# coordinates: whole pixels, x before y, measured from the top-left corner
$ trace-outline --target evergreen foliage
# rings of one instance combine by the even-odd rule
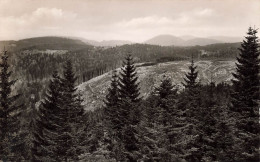
[[[106,141],[108,144],[107,149],[112,152],[112,150],[115,150],[117,146],[116,147],[115,142],[118,143],[118,138],[120,134],[120,131],[122,128],[120,124],[121,122],[119,116],[119,98],[118,79],[117,72],[115,69],[112,73],[112,77],[110,86],[108,89],[108,93],[106,96],[105,104],[104,109],[104,118],[105,116],[104,125],[106,126],[105,133],[107,133],[106,140]],[[121,159],[122,158],[118,157],[118,153],[111,153],[113,154],[109,156],[115,157],[113,158],[117,159]]]
[[[45,100],[42,103],[42,104],[39,108],[38,114],[38,118],[36,118],[34,134],[33,151],[33,161],[55,161],[55,158],[57,158],[58,152],[58,142],[57,144],[59,130],[61,125],[60,124],[60,120],[61,120],[59,115],[61,106],[61,95],[60,78],[58,75],[57,71],[54,71],[52,80],[50,80],[49,88],[46,94]]]
[[[108,139],[109,143],[109,147],[110,151],[114,150],[114,151],[118,152],[112,155],[114,159],[121,160],[136,160],[138,156],[140,156],[137,137],[138,131],[137,129],[140,121],[140,111],[138,105],[140,105],[140,100],[139,96],[140,94],[138,84],[137,82],[138,78],[136,75],[135,69],[131,55],[128,55],[125,60],[122,68],[121,69],[120,76],[117,80],[117,75],[113,71],[111,86],[108,90],[108,93],[106,97],[105,105],[104,109],[105,117],[108,126],[107,131],[109,135]]]
[[[108,93],[106,96],[104,111],[105,119],[106,117],[107,126],[111,128],[114,132],[118,131],[117,128],[119,127],[118,125],[120,122],[117,116],[118,116],[119,97],[119,93],[118,80],[117,72],[115,69],[112,74],[111,84],[109,88],[108,89]]]
[[[16,81],[10,79],[12,72],[8,63],[8,56],[7,51],[4,51],[3,55],[1,57],[1,61],[0,66],[1,70],[0,75],[0,131],[0,142],[1,140],[0,147],[0,158],[4,161],[12,161],[18,159],[20,159],[19,154],[20,156],[20,152],[19,148],[22,144],[22,142],[20,138],[20,125],[19,118],[22,111],[22,105],[17,105],[17,103],[16,102],[20,95],[13,95],[12,88],[14,85]]]
[[[137,83],[138,79],[135,66],[134,65],[133,59],[131,55],[127,55],[124,62],[123,61],[123,66],[121,69],[119,80],[119,95],[121,99],[124,99],[129,98],[132,102],[136,102],[140,101],[140,99],[139,84]]]
[[[154,89],[147,98],[141,98],[138,79],[132,56],[128,55],[125,59],[118,77],[116,71],[112,72],[111,83],[104,102],[104,106],[91,111],[84,112],[81,96],[75,85],[77,80],[71,61],[66,61],[61,78],[56,70],[53,74],[45,96],[39,107],[37,105],[34,93],[30,95],[30,104],[25,111],[17,104],[19,95],[13,95],[12,87],[15,82],[10,77],[7,52],[5,51],[2,57],[0,79],[0,161],[30,161],[41,162],[64,161],[163,161],[167,162],[182,161],[259,161],[259,75],[259,47],[257,37],[257,30],[250,27],[244,41],[241,45],[240,54],[237,59],[236,70],[232,86],[225,83],[215,84],[212,79],[209,85],[201,85],[197,82],[198,72],[193,60],[193,55],[189,70],[184,79],[184,91],[178,90],[169,77],[163,77],[160,85]]]
[[[76,160],[78,156],[81,151],[78,146],[79,144],[80,129],[83,125],[82,120],[84,111],[81,105],[81,101],[80,97],[76,92],[75,84],[76,78],[72,70],[72,66],[70,61],[67,61],[64,67],[63,79],[59,77],[56,70],[53,75],[53,78],[50,82],[49,89],[47,93],[46,92],[46,97],[39,109],[39,116],[36,122],[36,128],[34,146],[34,157],[35,161],[67,161]]]
[[[76,80],[75,73],[74,75],[72,64],[70,60],[68,60],[65,64],[63,73],[63,77],[61,79],[61,101],[62,101],[60,110],[59,115],[61,126],[59,130],[59,146],[58,151],[60,154],[60,158],[64,161],[66,161],[77,160],[80,150],[78,150],[78,142],[77,138],[80,136],[79,132],[78,132],[83,124],[82,121],[84,110],[81,104],[81,100],[79,95],[76,92],[75,82]]]
[[[257,33],[257,30],[250,27],[248,30],[247,35],[243,41],[241,45],[239,57],[237,57],[236,70],[233,74],[234,78],[233,83],[233,90],[231,94],[231,104],[232,102],[231,110],[235,112],[237,129],[238,137],[240,141],[241,146],[244,152],[241,154],[236,155],[241,157],[239,160],[244,161],[259,161],[259,138],[260,134],[259,119],[259,97],[260,92],[259,88],[260,84],[259,71],[260,67],[259,62],[259,56],[260,56]]]
[[[191,65],[189,67],[190,72],[189,72],[186,74],[185,75],[186,78],[184,78],[185,83],[183,83],[184,87],[187,89],[194,89],[197,85],[197,84],[196,80],[198,75],[198,71],[196,71],[196,67],[197,68],[194,64],[193,55],[192,56]]]

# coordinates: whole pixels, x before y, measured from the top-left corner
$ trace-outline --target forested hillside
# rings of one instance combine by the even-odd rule
[[[237,47],[240,45],[238,43],[220,44],[215,44],[206,46],[176,47],[172,46],[166,47],[144,44],[136,44],[113,47],[95,47],[85,43],[80,40],[60,37],[39,37],[37,38],[33,38],[16,41],[4,41],[0,42],[0,46],[3,51],[4,48],[7,50],[10,57],[9,61],[16,77],[19,78],[16,86],[16,90],[24,93],[25,102],[27,103],[32,93],[37,99],[39,101],[45,91],[47,84],[47,82],[51,76],[53,69],[57,69],[60,73],[63,62],[70,59],[74,65],[77,77],[76,84],[79,84],[92,78],[103,74],[121,66],[122,65],[122,61],[127,54],[131,54],[133,56],[135,63],[148,62],[154,64],[171,61],[185,60],[189,60],[192,53],[197,60],[227,60],[234,59],[238,53]]]
[[[257,31],[250,27],[243,42],[238,51],[235,44],[221,44],[202,47],[164,47],[139,44],[127,45],[111,48],[97,48],[80,43],[67,49],[60,48],[63,52],[52,51],[52,54],[38,53],[42,44],[35,54],[28,50],[16,52],[14,47],[11,55],[5,50],[1,56],[0,69],[0,161],[35,161],[39,162],[70,161],[152,161],[173,162],[182,161],[187,162],[206,161],[249,161],[255,162],[259,161],[259,138],[260,134],[259,119],[259,87],[260,83],[259,74],[259,49]],[[104,104],[96,104],[94,109],[85,103],[92,99],[89,96],[102,100]],[[111,73],[102,74],[113,69]],[[92,104],[98,101],[92,100]],[[36,44],[40,42],[35,40]],[[91,109],[94,111],[85,111]]]

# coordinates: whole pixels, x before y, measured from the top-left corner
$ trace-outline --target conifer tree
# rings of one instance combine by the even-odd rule
[[[134,65],[133,59],[131,55],[127,55],[124,62],[123,61],[123,66],[121,69],[119,80],[119,86],[120,98],[123,99],[129,98],[132,102],[136,102],[140,101],[140,97],[139,96],[140,94],[139,89],[139,85],[137,82],[138,79],[135,66]]]
[[[123,67],[121,69],[118,85],[119,89],[119,103],[118,114],[119,128],[120,132],[119,139],[123,142],[122,147],[123,145],[125,150],[124,153],[125,155],[128,160],[136,160],[137,157],[140,156],[139,149],[138,145],[139,145],[137,137],[138,132],[137,129],[138,125],[140,121],[140,114],[141,116],[140,110],[138,105],[139,105],[141,100],[139,96],[140,94],[139,89],[139,85],[137,82],[138,78],[136,75],[136,70],[134,65],[132,56],[128,55],[123,63]]]
[[[158,114],[159,120],[164,124],[162,125],[166,125],[166,121],[167,123],[169,121],[171,117],[170,118],[171,113],[171,109],[168,104],[169,104],[169,101],[172,101],[177,98],[176,97],[177,89],[174,89],[174,87],[171,82],[171,79],[167,77],[165,77],[162,81],[160,85],[160,86],[155,89],[156,92],[154,92],[158,95],[159,99],[158,104],[157,106],[159,107]]]
[[[21,128],[23,133],[25,137],[24,136],[23,155],[24,159],[28,160],[28,161],[33,159],[33,148],[34,136],[36,125],[35,127],[36,119],[38,116],[38,111],[35,105],[37,100],[36,99],[34,95],[32,94],[30,97],[30,103],[27,109],[23,113],[22,115],[23,119],[27,119],[21,124]]]
[[[118,79],[117,72],[115,69],[112,73],[112,77],[110,87],[108,89],[108,94],[106,96],[106,102],[105,100],[106,107],[114,106],[118,104],[119,98],[118,83]]]
[[[121,67],[122,72],[120,72],[119,83],[118,81],[119,99],[119,104],[118,115],[120,119],[121,128],[130,124],[137,125],[140,120],[140,111],[138,107],[141,101],[140,94],[139,84],[137,82],[138,79],[135,66],[134,67],[133,59],[131,55],[127,55],[124,62],[122,69]]]
[[[179,108],[183,109],[184,113],[184,116],[189,124],[189,127],[186,136],[191,138],[190,142],[185,145],[186,155],[185,154],[185,159],[189,161],[200,161],[202,157],[202,152],[201,148],[202,146],[199,142],[200,138],[202,137],[202,133],[200,129],[200,125],[202,124],[201,119],[201,115],[200,115],[202,111],[200,97],[200,92],[199,85],[196,81],[198,75],[198,71],[196,71],[196,67],[193,60],[193,56],[192,54],[191,66],[190,64],[189,69],[190,71],[186,74],[184,79],[185,83],[182,84],[185,86],[185,90],[183,93],[182,99],[179,100],[178,105]]]
[[[259,161],[259,151],[258,153],[259,145],[259,130],[260,132],[259,125],[259,87],[260,83],[259,72],[260,67],[259,62],[259,54],[260,56],[257,33],[257,30],[249,27],[247,34],[241,45],[239,57],[237,57],[236,70],[233,74],[234,80],[232,80],[233,84],[233,91],[231,94],[231,104],[232,102],[231,110],[236,112],[237,123],[236,123],[238,130],[239,138],[241,141],[241,148],[243,148],[243,152],[238,152],[238,156],[241,155],[241,161]]]
[[[63,77],[61,80],[61,84],[63,93],[62,97],[63,101],[63,107],[69,107],[65,109],[68,109],[70,116],[69,115],[70,121],[70,122],[75,123],[79,122],[78,117],[83,116],[81,115],[85,112],[84,111],[81,105],[80,107],[79,101],[81,101],[77,99],[79,99],[79,95],[76,93],[77,89],[75,86],[75,85],[77,78],[74,73],[73,70],[72,64],[70,60],[68,60],[64,66]]]
[[[119,142],[119,136],[121,127],[120,126],[120,120],[118,117],[119,113],[118,108],[119,110],[119,99],[118,80],[117,72],[115,69],[112,73],[112,77],[110,86],[108,89],[108,93],[106,96],[105,104],[104,109],[104,117],[105,115],[104,125],[106,125],[106,129],[105,130],[107,135],[105,136],[106,140],[105,140],[108,145],[107,148],[110,151],[112,151],[111,156],[118,160],[119,160],[118,153],[116,153],[112,150],[115,150]]]
[[[217,157],[216,158],[215,160],[220,161],[239,161],[239,159],[236,159],[235,152],[237,149],[236,150],[234,146],[237,146],[233,143],[235,143],[235,139],[234,126],[234,118],[229,116],[228,108],[224,108],[219,106],[219,107],[216,108],[219,110],[224,110],[219,113],[215,113],[214,116],[216,119],[217,117],[217,121],[215,129],[217,129],[217,130],[213,136],[212,134],[212,136],[214,143],[214,150],[213,154]]]
[[[77,88],[75,86],[76,78],[74,73],[73,70],[72,64],[70,60],[68,60],[65,64],[63,73],[63,77],[61,79],[61,89],[62,93],[61,98],[62,103],[59,116],[60,114],[61,123],[62,127],[60,127],[59,142],[59,147],[58,149],[61,157],[63,161],[66,161],[77,160],[80,150],[78,150],[78,142],[77,138],[81,135],[78,132],[81,126],[82,126],[83,116],[84,110],[81,104],[81,100],[79,96],[76,92]]]
[[[58,139],[59,129],[64,125],[61,125],[60,121],[61,119],[59,115],[60,114],[61,98],[61,94],[60,78],[58,75],[57,71],[54,71],[52,78],[50,81],[49,88],[45,96],[46,96],[44,101],[43,101],[41,106],[39,108],[38,114],[38,118],[36,118],[34,132],[33,153],[33,161],[51,161],[62,160],[57,158],[59,157],[58,150]]]
[[[75,84],[76,78],[73,72],[71,62],[67,61],[64,67],[63,78],[60,78],[56,72],[54,72],[53,77],[50,83],[49,88],[44,101],[39,109],[39,116],[36,122],[35,137],[34,146],[35,146],[33,150],[34,154],[34,161],[66,161],[77,160],[78,156],[81,151],[79,148],[79,139],[81,136],[80,129],[83,125],[82,121],[84,111],[81,105],[81,98],[76,92]]]
[[[187,113],[190,115],[188,116],[197,116],[194,114],[197,114],[198,116],[199,111],[198,107],[200,107],[200,94],[199,85],[196,81],[198,75],[198,71],[196,71],[197,66],[194,66],[193,55],[192,56],[191,64],[189,67],[190,71],[184,76],[187,78],[184,78],[185,83],[182,84],[186,87],[185,88],[183,99],[181,102],[185,104],[186,106],[183,107],[190,109],[189,110]]]
[[[112,129],[116,129],[119,122],[118,120],[117,122],[117,115],[118,110],[117,110],[119,102],[119,95],[118,82],[118,78],[116,70],[114,70],[112,75],[111,84],[109,88],[108,89],[108,94],[106,96],[104,111],[107,122],[108,122]]]
[[[0,65],[1,70],[0,75],[0,131],[0,159],[4,161],[11,161],[19,159],[18,155],[20,151],[16,148],[20,145],[19,132],[20,128],[19,117],[21,113],[22,109],[22,105],[18,106],[16,102],[19,97],[19,95],[15,95],[11,96],[12,92],[12,87],[15,83],[17,81],[9,79],[12,73],[12,72],[8,63],[8,56],[7,51],[4,51],[3,55],[1,57],[2,59]]]
[[[250,112],[251,116],[256,114],[256,107],[258,107],[257,99],[258,101],[259,99],[259,67],[260,69],[259,60],[259,54],[260,56],[258,41],[258,37],[256,36],[257,32],[257,30],[253,29],[250,27],[247,34],[246,38],[241,45],[239,57],[237,57],[236,69],[236,73],[233,73],[234,78],[232,81],[234,86],[234,90],[232,96],[232,102],[234,110],[235,111],[239,112],[246,111]]]
[[[161,81],[161,82],[160,86],[156,88],[156,90],[160,98],[163,99],[168,97],[173,94],[176,94],[177,89],[174,89],[174,87],[171,82],[172,82],[170,78],[166,77]]]
[[[171,78],[165,78],[160,85],[156,90],[159,97],[158,107],[159,111],[158,115],[157,115],[159,119],[157,125],[158,126],[157,130],[159,133],[158,139],[159,138],[157,146],[161,149],[158,150],[159,156],[163,161],[177,161],[183,159],[183,155],[186,150],[184,149],[187,143],[190,143],[190,138],[186,138],[185,134],[188,130],[188,125],[186,117],[184,116],[185,110],[178,109],[177,104],[178,100],[177,91],[178,90],[171,82]]]
[[[186,74],[185,75],[186,78],[184,78],[185,83],[183,83],[184,87],[187,89],[194,89],[197,85],[197,84],[196,80],[198,75],[198,71],[196,71],[196,67],[197,68],[194,64],[193,55],[192,56],[191,65],[189,67],[190,72],[189,72]]]

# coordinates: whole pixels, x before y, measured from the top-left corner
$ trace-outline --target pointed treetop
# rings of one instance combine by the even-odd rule
[[[191,65],[189,66],[190,72],[189,72],[186,74],[185,75],[186,78],[184,78],[185,83],[181,83],[185,86],[186,89],[194,89],[192,88],[196,87],[197,83],[196,80],[198,75],[198,71],[196,71],[197,66],[194,65],[193,54],[192,55]]]
[[[169,77],[164,74],[163,76],[163,80],[162,78],[160,86],[155,88],[155,92],[159,95],[161,99],[166,98],[173,94],[177,93],[177,89],[174,89],[174,86],[172,84],[172,80],[169,78],[171,77]]]
[[[139,86],[138,79],[132,56],[128,54],[125,59],[125,60],[121,69],[119,80],[119,86],[120,98],[123,99],[129,98],[132,101],[136,102],[140,101],[139,94],[140,96],[140,92]]]

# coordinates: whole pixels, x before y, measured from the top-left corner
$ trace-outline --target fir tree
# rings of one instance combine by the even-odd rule
[[[23,140],[24,140],[23,152],[24,156],[23,156],[25,160],[32,161],[33,157],[33,149],[34,135],[36,126],[35,126],[37,115],[38,117],[38,111],[35,105],[37,101],[34,95],[32,94],[30,98],[30,103],[28,108],[24,111],[22,115],[23,119],[27,119],[23,122],[22,121],[21,127],[22,131],[25,136]]]
[[[60,127],[59,132],[59,144],[58,151],[62,160],[67,161],[73,160],[77,160],[80,151],[78,148],[78,141],[77,139],[80,135],[78,131],[79,131],[81,126],[82,126],[83,116],[84,110],[81,104],[81,100],[79,96],[76,92],[76,90],[77,90],[75,86],[76,78],[74,73],[73,70],[71,61],[70,60],[65,63],[63,74],[63,78],[61,78],[61,89],[62,93],[61,98],[62,103],[59,116],[61,120],[60,122],[61,122],[62,127]]]
[[[155,95],[156,93],[159,98],[158,99],[158,105],[157,105],[159,108],[158,113],[157,111],[158,118],[165,126],[166,122],[168,122],[170,118],[169,118],[171,114],[171,109],[168,104],[171,99],[172,102],[175,98],[176,100],[177,89],[174,89],[174,87],[171,82],[172,82],[170,78],[165,77],[161,82],[160,86],[156,88],[155,89]]]
[[[234,79],[232,80],[234,87],[234,91],[232,95],[232,102],[234,111],[240,112],[244,111],[248,111],[251,115],[256,115],[257,111],[258,104],[257,102],[259,99],[259,67],[260,69],[259,60],[259,54],[260,56],[258,41],[258,37],[256,36],[257,32],[257,30],[253,29],[250,27],[247,34],[246,38],[241,45],[239,57],[237,57],[236,69],[236,73],[233,73]]]
[[[21,145],[19,137],[20,131],[20,126],[19,117],[21,113],[22,109],[22,105],[18,106],[16,102],[19,97],[19,95],[15,95],[11,96],[12,92],[12,87],[15,83],[15,80],[11,80],[10,77],[12,73],[12,71],[10,71],[10,67],[8,63],[8,56],[7,51],[4,51],[4,52],[1,58],[2,58],[2,62],[0,64],[1,69],[0,78],[0,133],[0,158],[4,161],[11,161],[19,159],[18,155],[20,154],[20,150],[17,150],[18,145]]]
[[[121,127],[120,120],[118,117],[119,111],[118,112],[119,106],[119,99],[118,80],[117,72],[115,69],[112,73],[112,77],[110,86],[108,89],[108,93],[106,96],[105,104],[104,109],[104,117],[105,115],[104,125],[106,126],[105,131],[106,131],[105,136],[106,134],[106,140],[105,140],[108,145],[107,148],[110,151],[112,151],[110,156],[114,157],[114,158],[119,160],[118,154],[111,150],[113,150],[117,147],[118,139],[120,132]]]
[[[216,158],[215,160],[220,161],[239,161],[239,159],[236,159],[235,152],[238,149],[235,149],[236,145],[235,146],[236,137],[235,139],[234,125],[235,121],[233,117],[230,117],[230,115],[227,107],[220,106],[215,110],[222,110],[221,112],[217,113],[214,114],[214,118],[216,118],[217,122],[215,128],[217,130],[215,134],[211,136],[214,142],[214,153],[213,153]]]
[[[184,87],[187,89],[194,89],[197,85],[196,78],[197,80],[198,72],[196,70],[197,67],[194,65],[193,54],[192,56],[191,65],[189,67],[190,72],[189,72],[186,74],[185,75],[186,78],[184,78],[185,83],[183,83]]]
[[[119,86],[120,98],[122,99],[129,98],[132,102],[136,102],[140,101],[139,95],[140,95],[139,89],[139,85],[137,82],[138,78],[136,75],[136,69],[134,65],[132,56],[128,54],[123,63],[123,67],[121,68],[122,72],[120,72],[119,82]]]
[[[177,89],[174,89],[174,85],[173,87],[172,82],[170,78],[163,76],[165,77],[161,82],[160,86],[155,89],[155,91],[156,91],[160,98],[161,99],[167,98],[171,95],[176,94]]]
[[[118,104],[119,98],[118,83],[118,79],[117,72],[115,69],[112,74],[111,84],[109,88],[108,89],[108,94],[106,96],[106,102],[105,100],[106,107],[114,106]]]
[[[139,105],[141,100],[139,96],[140,94],[138,84],[137,82],[138,78],[136,75],[135,67],[133,64],[133,59],[130,54],[126,58],[126,62],[125,60],[122,69],[121,67],[122,72],[120,72],[119,83],[118,82],[119,88],[119,93],[118,116],[117,118],[119,122],[118,124],[119,128],[119,140],[123,142],[121,146],[124,146],[125,151],[124,152],[125,157],[129,160],[136,160],[139,155],[140,157],[139,151],[140,151],[138,146],[139,142],[137,138],[138,131],[137,130],[138,124],[139,126],[141,112],[139,108]]]
[[[138,107],[139,103],[140,105],[141,98],[139,97],[140,93],[139,85],[137,82],[138,78],[136,75],[136,70],[133,64],[133,60],[131,55],[128,55],[125,60],[122,69],[121,67],[122,72],[120,72],[119,83],[118,81],[119,98],[119,102],[118,106],[119,106],[118,112],[119,120],[121,125],[120,128],[122,128],[126,126],[129,126],[129,124],[136,125],[139,123],[140,119],[140,110]]]
[[[36,120],[34,125],[35,127],[34,131],[33,154],[33,161],[51,161],[62,160],[57,158],[60,156],[56,153],[58,153],[58,138],[59,130],[62,125],[60,125],[60,117],[61,95],[60,78],[58,75],[57,71],[54,71],[51,82],[50,80],[49,88],[45,96],[46,96],[44,101],[43,101],[41,107],[40,105],[38,113],[38,117]]]
[[[118,113],[119,97],[118,81],[118,77],[116,73],[117,73],[115,69],[112,74],[111,84],[109,88],[108,89],[108,93],[106,96],[104,111],[104,116],[105,114],[106,121],[111,129],[114,129],[115,132],[118,127],[119,122],[120,123],[117,118]]]
[[[186,136],[190,139],[188,143],[186,144],[184,148],[186,152],[184,156],[186,160],[191,161],[200,161],[202,158],[202,145],[200,144],[200,140],[202,136],[202,133],[200,129],[200,125],[202,124],[201,119],[201,115],[202,109],[201,105],[200,92],[200,87],[198,83],[196,81],[198,75],[198,71],[196,71],[196,67],[193,60],[193,56],[192,54],[191,66],[190,64],[189,69],[190,71],[186,74],[184,79],[185,83],[182,84],[186,87],[182,95],[182,97],[178,102],[178,107],[184,111],[183,118],[184,116],[189,124],[189,126],[186,132]]]
[[[241,147],[244,149],[243,152],[237,152],[239,157],[241,154],[241,161],[259,161],[259,151],[258,153],[259,145],[259,130],[259,85],[260,81],[259,76],[259,71],[260,67],[259,62],[259,54],[260,56],[258,41],[257,32],[258,31],[250,27],[248,30],[247,35],[243,41],[241,45],[239,57],[237,57],[236,70],[233,74],[234,80],[232,80],[233,84],[233,91],[231,94],[231,104],[232,102],[231,110],[235,112],[237,120],[236,124],[238,129],[239,138],[241,141]]]
[[[178,98],[177,93],[177,88],[173,88],[176,87],[172,85],[170,78],[165,78],[160,85],[156,90],[159,97],[158,108],[159,113],[158,114],[159,119],[157,124],[159,135],[158,145],[160,149],[158,150],[159,156],[163,161],[177,161],[183,158],[183,154],[186,150],[183,149],[187,142],[188,144],[190,139],[186,138],[185,134],[188,130],[188,125],[186,117],[184,116],[185,110],[179,109],[177,107]]]

